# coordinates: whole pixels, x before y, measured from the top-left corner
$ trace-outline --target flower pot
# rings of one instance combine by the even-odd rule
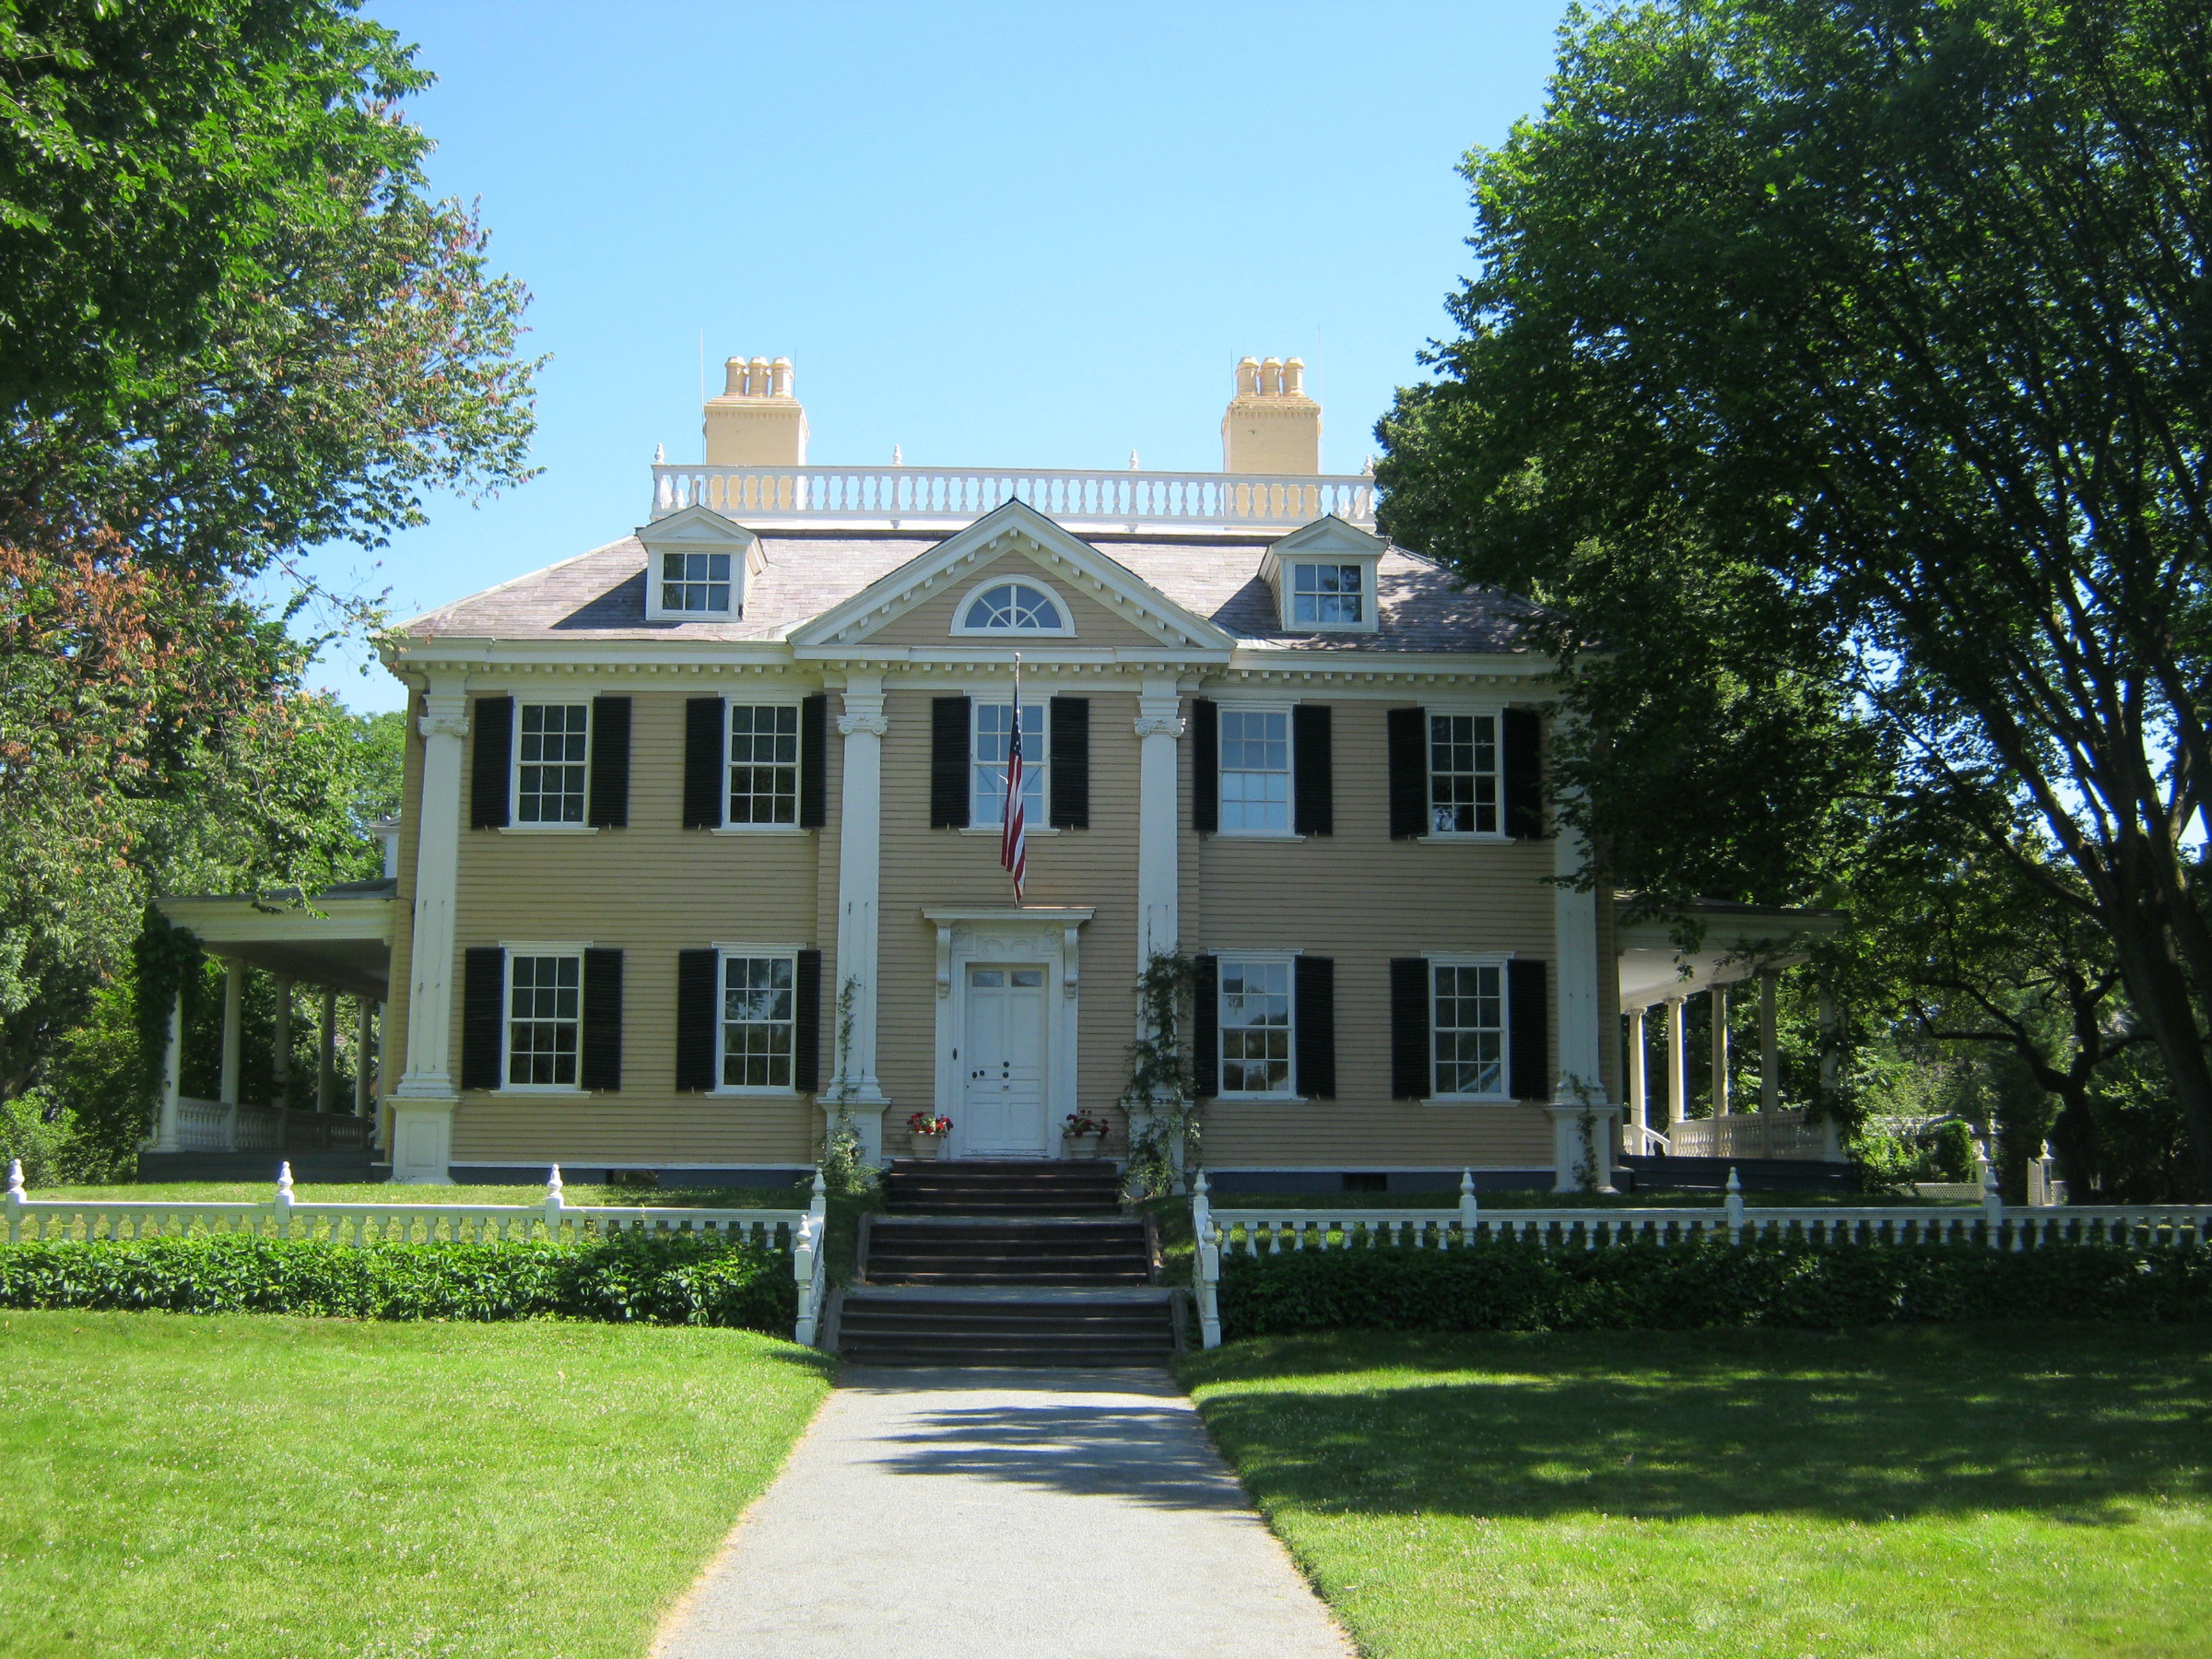
[[[909,1155],[916,1159],[936,1159],[946,1156],[947,1136],[909,1132],[908,1138]]]
[[[1063,1136],[1064,1157],[1073,1159],[1095,1159],[1102,1154],[1104,1149],[1104,1137],[1098,1135]]]

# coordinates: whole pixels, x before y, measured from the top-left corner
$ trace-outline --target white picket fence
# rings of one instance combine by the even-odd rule
[[[26,1194],[19,1160],[11,1161],[6,1195],[0,1206],[9,1243],[54,1240],[113,1241],[205,1234],[238,1234],[330,1241],[357,1247],[388,1241],[575,1241],[626,1232],[665,1234],[688,1233],[791,1253],[800,1300],[794,1340],[811,1346],[818,1330],[827,1284],[826,1191],[818,1171],[807,1210],[568,1205],[558,1165],[551,1170],[544,1201],[537,1205],[319,1202],[298,1200],[288,1162],[282,1166],[273,1198],[266,1201],[35,1199]]]
[[[1451,1209],[1257,1209],[1213,1207],[1203,1171],[1193,1188],[1193,1220],[1197,1259],[1196,1299],[1205,1347],[1220,1346],[1218,1284],[1222,1256],[1393,1247],[1446,1250],[1500,1239],[1515,1239],[1549,1248],[1591,1250],[1640,1242],[1666,1245],[1725,1237],[1730,1244],[1794,1238],[1820,1245],[1865,1242],[1972,1244],[2018,1251],[2063,1243],[2110,1242],[2157,1248],[2201,1248],[2212,1241],[2212,1206],[2155,1205],[2005,1207],[1984,1164],[1982,1202],[1971,1208],[1892,1206],[1747,1206],[1733,1168],[1721,1207],[1515,1208],[1481,1211],[1470,1171],[1463,1171],[1458,1205]]]

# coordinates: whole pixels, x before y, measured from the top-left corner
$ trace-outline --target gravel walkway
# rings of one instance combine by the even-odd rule
[[[655,1659],[1352,1659],[1353,1652],[1205,1437],[1194,1406],[1162,1372],[848,1370],[784,1469],[733,1533],[720,1556],[667,1620],[652,1651]]]

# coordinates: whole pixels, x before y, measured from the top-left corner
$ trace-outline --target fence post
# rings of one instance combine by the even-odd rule
[[[1745,1219],[1745,1209],[1740,1181],[1736,1168],[1731,1164],[1725,1185],[1724,1209],[1732,1244],[1740,1243]]]
[[[1478,1224],[1478,1207],[1475,1186],[1470,1169],[1464,1169],[1459,1190],[1459,1225],[1462,1230],[1464,1245],[1471,1246],[1476,1239]]]
[[[2004,1208],[1994,1169],[1983,1147],[1976,1145],[1975,1157],[1979,1183],[1982,1190],[1982,1205],[1989,1244],[1993,1248],[2000,1248],[2004,1217]]]
[[[5,1201],[8,1242],[19,1243],[22,1210],[26,1198],[20,1159],[10,1159]]]
[[[290,1236],[292,1212],[295,1203],[293,1176],[288,1160],[281,1163],[274,1206],[279,1237],[287,1238]]]
[[[544,1206],[544,1221],[549,1241],[557,1241],[560,1231],[562,1212],[565,1206],[564,1185],[558,1163],[550,1167]]]
[[[1202,1169],[1193,1187],[1193,1218],[1196,1262],[1195,1290],[1200,1322],[1202,1347],[1210,1350],[1221,1345],[1221,1331],[1218,1300],[1218,1283],[1219,1272],[1219,1238],[1210,1210],[1209,1183]]]
[[[816,1338],[820,1308],[819,1281],[826,1264],[826,1182],[818,1168],[814,1176],[810,1206],[797,1237],[794,1241],[794,1272],[798,1289],[799,1311],[793,1339],[802,1345],[812,1346]]]

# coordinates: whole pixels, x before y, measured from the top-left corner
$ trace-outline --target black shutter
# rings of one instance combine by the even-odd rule
[[[1544,835],[1541,720],[1535,710],[1508,709],[1503,712],[1501,753],[1505,830],[1515,839],[1538,839]]]
[[[1293,829],[1298,834],[1328,835],[1333,834],[1333,767],[1331,708],[1324,704],[1299,703],[1291,711],[1294,785]]]
[[[820,1091],[821,994],[822,953],[818,948],[804,948],[797,953],[795,968],[794,1088],[802,1092],[814,1093]]]
[[[582,1014],[579,1082],[586,1090],[618,1093],[621,1084],[622,1047],[623,951],[610,948],[587,948],[582,955]]]
[[[503,1079],[505,951],[500,947],[468,947],[465,953],[465,975],[462,1055],[460,1087],[468,1089],[498,1089]]]
[[[1193,829],[1199,833],[1216,833],[1218,829],[1218,706],[1211,700],[1199,699],[1193,701],[1190,726],[1193,748]]]
[[[826,759],[827,697],[818,694],[802,700],[800,718],[800,747],[798,790],[798,823],[805,828],[822,828],[826,822]]]
[[[1391,959],[1390,974],[1392,1095],[1394,1099],[1427,1099],[1433,1090],[1430,1030],[1430,970],[1426,958]]]
[[[472,827],[478,829],[505,828],[511,823],[511,809],[509,794],[515,704],[512,697],[476,699],[472,712]]]
[[[676,1088],[680,1091],[701,1092],[712,1090],[716,1085],[716,1005],[718,996],[719,952],[710,948],[680,950],[678,959],[677,1001]]]
[[[1333,959],[1302,955],[1295,959],[1295,1000],[1297,1088],[1300,1095],[1328,1099],[1336,1094]]]
[[[1218,972],[1218,958],[1201,954],[1194,959],[1193,1056],[1195,1094],[1202,1099],[1217,1097],[1219,1091]]]
[[[1388,764],[1389,835],[1394,839],[1416,839],[1428,832],[1427,712],[1421,708],[1397,708],[1387,712],[1386,743]]]
[[[688,829],[717,829],[724,824],[727,793],[725,759],[728,719],[723,698],[695,698],[687,700],[683,811],[683,825]]]
[[[593,700],[592,712],[589,823],[599,828],[624,828],[628,827],[632,702],[629,697],[599,697]]]
[[[970,700],[965,697],[937,697],[932,702],[931,828],[967,829],[971,820],[970,760]]]
[[[1507,994],[1511,1053],[1510,1093],[1517,1100],[1548,1100],[1551,1096],[1548,1047],[1549,1018],[1546,964],[1542,960],[1514,959],[1507,964]]]
[[[1055,829],[1088,829],[1089,823],[1089,699],[1055,696],[1049,700],[1049,823]]]

